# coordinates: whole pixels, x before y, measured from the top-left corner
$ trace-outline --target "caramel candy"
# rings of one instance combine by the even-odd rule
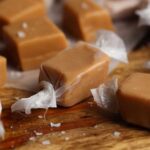
[[[92,0],[68,0],[64,5],[64,17],[63,22],[65,29],[69,31],[70,33],[76,37],[86,41],[95,41],[96,37],[96,31],[101,30],[99,29],[114,30],[112,23],[111,18],[107,10],[103,9]]]
[[[40,67],[41,63],[54,56],[59,52],[68,46],[68,43],[64,34],[46,17],[37,17],[39,18],[30,19],[23,22],[19,22],[6,26],[3,31],[4,33],[4,38],[7,44],[8,53],[13,61],[17,65],[23,70],[35,69],[39,67]]]
[[[96,87],[100,84],[104,82],[107,76],[109,63],[109,57],[106,55],[102,53],[97,49],[90,46],[86,43],[82,42],[78,42],[74,47],[64,51],[60,53],[55,57],[54,57],[43,64],[41,70],[40,77],[40,81],[46,80],[51,83],[56,91],[56,95],[58,99],[58,101],[57,101],[59,105],[67,107],[72,106],[78,103],[87,98],[91,95],[90,90],[91,89]]]
[[[148,128],[150,128],[150,87],[150,74],[142,73],[135,73],[131,75],[130,75],[121,85],[117,94],[119,102],[120,111],[123,118],[125,120],[130,123]]]
[[[2,86],[6,83],[7,77],[7,73],[6,60],[4,57],[0,56],[0,86]]]
[[[43,0],[12,0],[2,0],[4,1],[0,2],[0,24],[1,26],[16,22],[17,21],[21,21],[27,18],[31,18],[39,16],[41,16],[45,15],[45,11],[44,4]]]

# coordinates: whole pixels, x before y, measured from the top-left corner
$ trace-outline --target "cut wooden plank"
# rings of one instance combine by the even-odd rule
[[[50,150],[48,149],[60,150],[64,149],[66,150],[75,149],[79,150],[88,149],[100,150],[98,149],[116,149],[149,149],[150,145],[149,137],[150,137],[149,131],[142,128],[140,128],[127,124],[117,117],[113,119],[109,117],[104,116],[100,109],[97,107],[92,98],[90,98],[86,101],[79,104],[71,108],[67,108],[49,109],[46,114],[44,119],[39,117],[44,116],[45,110],[36,110],[32,111],[32,114],[28,116],[23,113],[11,113],[10,108],[11,104],[16,101],[17,98],[26,97],[32,94],[25,91],[15,89],[3,88],[0,91],[0,98],[2,101],[4,108],[2,119],[4,123],[6,130],[6,137],[4,141],[0,141],[0,150],[8,149],[27,150],[25,149],[31,150],[35,149],[36,150]],[[130,55],[130,65],[125,65],[121,64],[110,76],[115,75],[122,80],[132,72],[137,71],[148,72],[148,70],[143,69],[143,65],[146,61],[150,59],[150,48],[143,48],[142,50],[133,52]],[[49,124],[51,122],[58,123],[62,123],[59,128],[52,128]],[[34,137],[37,132],[44,134],[40,136],[36,136],[36,141],[29,141],[30,137]],[[122,134],[117,138],[113,136],[113,132],[117,131]],[[49,145],[43,145],[42,142],[47,140],[51,141]],[[65,133],[60,131],[65,131]]]

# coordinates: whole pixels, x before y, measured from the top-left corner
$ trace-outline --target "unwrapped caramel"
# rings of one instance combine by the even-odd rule
[[[6,83],[7,77],[7,72],[6,59],[4,57],[0,56],[0,88],[2,86]]]
[[[59,52],[68,46],[68,43],[66,38],[62,31],[51,21],[46,17],[36,17],[38,18],[29,19],[11,24],[12,25],[5,26],[3,30],[4,39],[7,45],[7,49],[8,53],[10,56],[9,58],[14,62],[16,66],[19,65],[19,68],[22,70],[36,69],[36,68],[40,67],[41,63],[54,56]]]
[[[31,18],[39,16],[41,16],[45,15],[45,11],[44,4],[43,0],[12,0],[4,0],[0,2],[0,26],[1,26],[16,22],[17,21],[21,21],[27,18]]]
[[[65,29],[69,31],[70,33],[71,34],[76,37],[86,41],[95,41],[96,39],[96,32],[101,29],[112,30],[114,30],[110,15],[107,10],[103,9],[92,0],[67,0],[64,5],[64,13],[63,22]]]
[[[79,42],[73,47],[60,53],[56,56],[44,63],[41,68],[40,79],[40,81],[46,81],[50,82],[53,86],[56,92],[57,102],[59,105],[67,107],[72,106],[78,103],[87,98],[91,95],[90,90],[91,89],[96,87],[100,84],[104,82],[107,76],[109,64],[109,57],[103,53],[98,49],[91,46],[86,43],[82,42]]]
[[[150,128],[150,87],[150,74],[142,73],[134,73],[128,77],[121,85],[118,90],[117,94],[119,105],[120,112],[124,120],[125,120],[130,123],[144,127],[149,128]]]

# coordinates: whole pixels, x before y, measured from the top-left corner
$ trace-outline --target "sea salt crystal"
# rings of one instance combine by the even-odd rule
[[[13,125],[11,125],[10,128],[13,129]]]
[[[65,131],[61,131],[61,135],[62,133],[63,135],[67,133]]]
[[[113,135],[115,138],[119,138],[121,134],[120,132],[116,131],[115,132],[114,130]]]
[[[52,123],[51,121],[50,126],[53,127],[57,128],[61,126],[61,123]]]
[[[48,140],[44,140],[46,141],[42,141],[43,146],[44,145],[48,145],[52,143]]]
[[[43,116],[41,115],[38,116],[39,119],[43,119]]]
[[[69,137],[65,137],[65,141],[67,141],[71,139]]]
[[[22,28],[25,29],[29,28],[28,27],[28,24],[25,22],[22,23]]]
[[[30,137],[29,140],[31,141],[35,141],[37,139],[34,137]]]
[[[25,38],[26,36],[25,32],[21,31],[18,31],[17,34],[17,36],[21,39]]]
[[[44,134],[43,133],[35,131],[34,132],[36,136],[40,136]]]

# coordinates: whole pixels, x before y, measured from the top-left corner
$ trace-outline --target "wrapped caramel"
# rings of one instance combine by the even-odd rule
[[[91,95],[90,90],[91,89],[96,87],[100,84],[104,83],[107,77],[109,69],[112,69],[114,62],[119,61],[126,63],[128,62],[127,57],[126,49],[124,44],[122,40],[114,33],[109,31],[101,31],[96,43],[94,44],[89,44],[85,42],[80,42],[76,44],[72,47],[64,50],[56,56],[42,64],[40,74],[40,82],[43,89],[36,94],[28,98],[24,98],[18,101],[11,107],[12,111],[25,111],[26,115],[31,113],[31,109],[57,107],[57,104],[62,106],[69,107],[74,105],[86,99]]]
[[[148,128],[150,128],[150,118],[149,114],[150,108],[150,91],[149,87],[150,83],[150,74],[144,73],[133,73],[119,85],[118,84],[118,80],[114,79],[106,83],[101,85],[97,88],[91,90],[94,99],[98,105],[99,106],[106,111],[111,113],[112,114],[121,114],[122,118],[129,123],[140,126]]]

